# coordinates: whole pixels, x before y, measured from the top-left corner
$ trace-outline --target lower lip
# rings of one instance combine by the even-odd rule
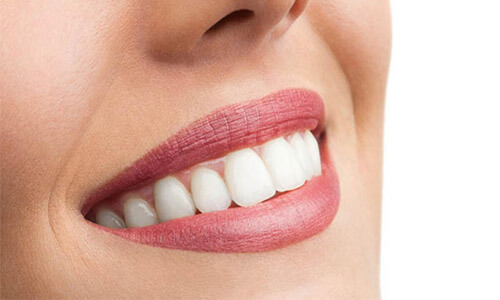
[[[302,241],[324,230],[333,220],[338,209],[340,197],[338,176],[327,149],[327,140],[320,142],[322,156],[322,175],[314,178],[298,189],[280,194],[271,199],[251,207],[232,207],[226,210],[177,219],[151,226],[139,228],[115,229],[108,228],[91,223],[95,227],[126,239],[151,246],[175,249],[214,252],[258,252],[272,250]],[[264,141],[288,133],[300,130],[312,130],[318,134],[321,129],[323,120],[323,102],[316,93],[305,90],[296,90],[292,89],[278,92],[246,104],[225,108],[196,123],[178,136],[172,137],[172,141],[163,144],[127,169],[120,175],[97,191],[83,207],[82,211],[84,215],[98,198],[104,198],[128,186],[151,181],[165,173],[173,173],[186,167],[224,154],[225,149],[236,149],[249,146],[252,142]],[[197,133],[203,133],[201,142]],[[193,143],[197,143],[198,147],[192,147]],[[246,135],[240,136],[243,129]]]
[[[323,150],[322,159],[322,175],[314,178],[299,189],[282,194],[263,203],[258,204],[252,207],[235,207],[222,211],[196,215],[192,217],[181,218],[156,225],[142,228],[112,229],[93,224],[104,230],[123,238],[143,244],[164,248],[211,252],[257,252],[268,251],[280,248],[302,241],[323,231],[333,220],[338,209],[340,197],[338,178],[332,162],[328,159],[328,154]]]

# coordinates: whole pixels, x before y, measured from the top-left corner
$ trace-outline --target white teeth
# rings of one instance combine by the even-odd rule
[[[192,216],[197,212],[190,194],[179,180],[172,176],[168,176],[156,182],[154,188],[155,207],[157,211],[160,222],[163,222],[174,219],[188,216]]]
[[[303,185],[305,181],[305,175],[302,167],[291,145],[282,137],[266,142],[262,147],[261,152],[262,161],[263,160],[267,167],[275,185],[276,190],[280,192],[292,190],[297,188]]]
[[[196,207],[203,213],[223,210],[228,208],[232,202],[226,185],[220,175],[214,170],[206,168],[198,168],[193,173],[191,180],[191,190]]]
[[[111,228],[125,228],[125,223],[121,217],[111,210],[107,208],[102,207],[97,210],[96,217],[96,221],[99,225]]]
[[[320,176],[322,171],[321,166],[321,161],[319,148],[318,143],[316,139],[310,131],[305,131],[304,136],[304,140],[308,148],[313,164],[313,175],[316,176]]]
[[[309,153],[308,147],[301,135],[297,132],[298,133],[293,134],[290,139],[290,143],[296,154],[298,159],[300,162],[305,174],[306,180],[310,180],[313,176],[313,163],[311,157]]]
[[[153,208],[144,200],[138,197],[133,196],[124,202],[123,211],[127,227],[143,227],[153,225],[158,223],[156,214]]]
[[[251,148],[248,148],[233,152],[227,155],[224,170],[224,177],[233,201],[241,206],[251,206],[272,197],[275,193],[275,187],[268,171],[265,165],[258,155]]]
[[[290,191],[300,187],[308,180],[315,176],[322,175],[322,166],[318,142],[310,131],[305,131],[274,139],[263,144],[229,153],[226,157],[212,160],[156,181],[154,184],[145,186],[121,196],[123,200],[123,218],[112,210],[105,204],[97,207],[95,218],[97,224],[111,228],[143,227],[183,217],[194,216],[198,210],[202,213],[208,213],[228,209],[233,201],[238,205],[244,207],[254,205],[272,197],[278,192]],[[154,202],[154,209],[149,203]],[[224,173],[221,178],[222,168]],[[186,187],[190,188],[190,193]]]

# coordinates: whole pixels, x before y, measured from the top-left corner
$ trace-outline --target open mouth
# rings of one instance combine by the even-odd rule
[[[324,132],[324,113],[323,102],[317,93],[302,89],[287,89],[247,103],[231,105],[214,112],[190,125],[148,153],[94,193],[82,206],[82,213],[98,228],[126,239],[153,246],[176,249],[221,252],[253,252],[273,250],[308,238],[320,232],[330,224],[337,211],[340,197],[338,179],[327,150]]]

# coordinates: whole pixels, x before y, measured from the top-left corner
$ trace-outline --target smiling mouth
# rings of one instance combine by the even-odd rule
[[[97,228],[129,240],[153,246],[176,249],[218,252],[255,252],[272,250],[304,240],[324,230],[332,221],[337,211],[340,197],[338,178],[327,150],[323,129],[324,111],[322,99],[314,92],[302,89],[288,89],[242,104],[234,104],[216,111],[187,127],[147,154],[99,189],[82,206],[82,214]]]

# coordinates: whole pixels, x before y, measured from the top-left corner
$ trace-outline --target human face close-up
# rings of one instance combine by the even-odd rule
[[[1,298],[322,299],[366,299],[379,297],[379,257],[383,113],[391,41],[389,1],[348,0],[162,1],[49,1],[0,1],[1,197]]]

